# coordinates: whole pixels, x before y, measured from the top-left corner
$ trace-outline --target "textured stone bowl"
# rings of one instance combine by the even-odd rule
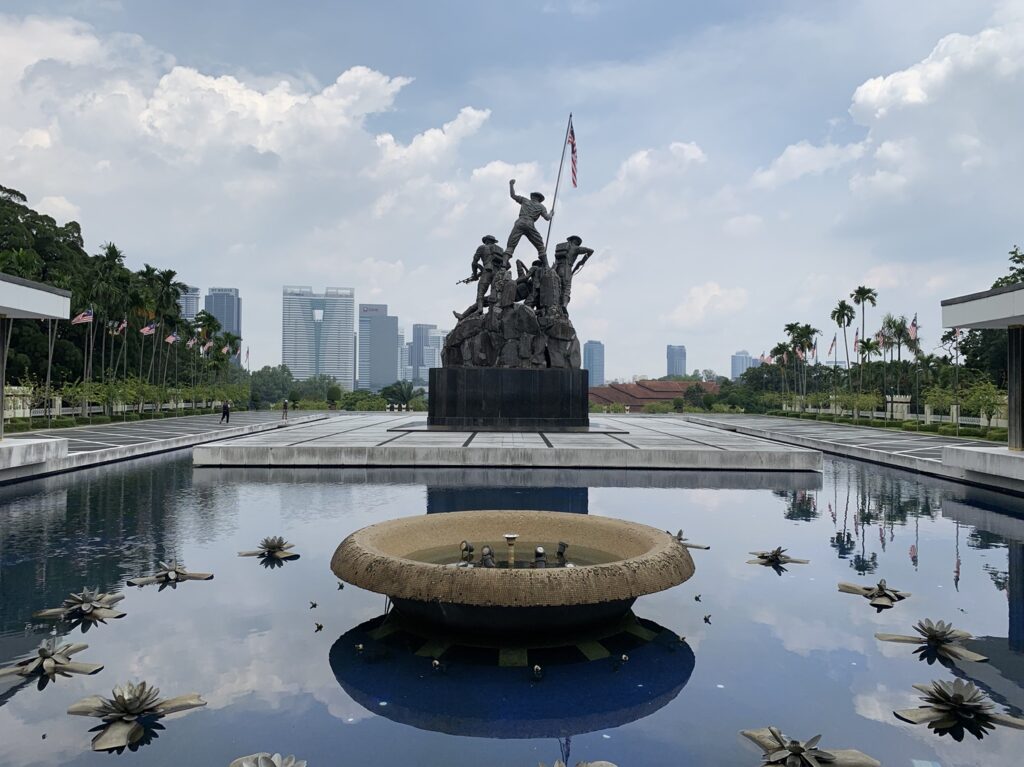
[[[639,596],[668,589],[690,579],[695,567],[688,551],[668,533],[645,525],[608,518],[553,512],[523,511],[473,511],[397,519],[366,527],[347,537],[337,548],[330,567],[339,578],[360,588],[390,596],[396,608],[409,617],[460,630],[518,632],[571,630],[621,617]],[[484,544],[491,545],[499,562],[507,557],[504,533],[518,533],[521,541],[546,541],[551,562],[556,541],[568,541],[570,562],[574,544],[608,554],[612,562],[568,568],[550,567],[542,569],[458,568],[412,560],[408,556],[428,548],[450,546],[454,555],[461,540],[473,541],[478,557]],[[532,551],[521,545],[517,547],[517,558],[532,557]]]

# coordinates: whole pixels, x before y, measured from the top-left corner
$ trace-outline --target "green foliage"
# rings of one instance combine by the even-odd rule
[[[618,403],[613,403],[608,406],[607,411],[609,413],[626,413],[626,408],[624,404]]]
[[[972,412],[989,419],[1003,410],[1007,395],[989,380],[975,381],[964,393],[963,400],[964,406]]]
[[[342,388],[336,384],[331,384],[327,389],[327,401],[331,403],[336,403],[342,398]]]
[[[683,393],[683,399],[687,406],[703,409],[704,403],[704,396],[705,392],[703,387],[699,385],[690,385]]]
[[[673,412],[673,406],[668,402],[652,402],[644,405],[643,410],[644,413],[655,414],[664,414]]]
[[[424,412],[428,410],[428,404],[424,397],[420,396],[412,399],[409,404],[410,410],[418,412]]]
[[[379,395],[389,403],[399,405],[409,405],[413,399],[419,398],[423,398],[425,393],[424,389],[415,387],[412,382],[406,381],[397,381],[382,388]]]
[[[936,385],[925,390],[923,394],[923,399],[924,403],[932,408],[935,413],[940,414],[948,414],[951,406],[955,403],[955,395],[952,390],[943,386]]]
[[[266,366],[251,374],[251,400],[259,406],[265,407],[275,403],[281,403],[290,392],[293,387],[293,376],[285,364],[274,367]],[[296,399],[301,399],[301,391],[300,396]]]

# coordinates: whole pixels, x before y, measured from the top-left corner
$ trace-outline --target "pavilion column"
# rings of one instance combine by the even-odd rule
[[[1008,385],[1008,404],[1007,408],[1008,428],[1008,448],[1013,451],[1019,451],[1024,450],[1024,326],[1017,325],[1008,327],[1007,381]]]

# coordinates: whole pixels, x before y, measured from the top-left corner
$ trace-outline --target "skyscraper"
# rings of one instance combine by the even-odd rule
[[[399,380],[398,359],[397,351],[399,334],[397,317],[388,316],[386,304],[359,304],[359,315],[358,345],[359,349],[357,389],[378,390]]]
[[[199,310],[200,300],[200,288],[192,286],[186,286],[186,288],[181,294],[178,300],[182,318],[192,322]]]
[[[323,294],[316,294],[309,286],[284,286],[282,297],[282,361],[289,369],[295,379],[302,380],[321,374],[332,376],[344,390],[353,390],[355,377],[354,291],[350,288],[327,287]]]
[[[410,348],[411,344],[405,342],[405,330],[399,330],[398,335],[398,340],[397,357],[399,380],[404,381],[412,381],[411,368],[409,362]]]
[[[760,364],[759,360],[754,358],[745,350],[740,350],[731,356],[731,376],[732,380],[737,380],[747,370]]]
[[[205,311],[215,317],[220,323],[223,332],[228,332],[242,338],[241,325],[241,301],[238,288],[210,287],[205,298]]]
[[[687,360],[686,347],[683,345],[667,345],[667,376],[685,376],[687,373]]]
[[[589,374],[589,386],[603,386],[605,383],[604,346],[602,342],[590,340],[585,343],[583,349],[583,368],[587,370]]]
[[[426,350],[430,347],[430,331],[436,331],[436,325],[428,324],[413,324],[413,336],[410,349],[410,358],[409,362],[413,380],[419,379],[427,383],[429,376],[429,367],[437,367],[432,353]]]

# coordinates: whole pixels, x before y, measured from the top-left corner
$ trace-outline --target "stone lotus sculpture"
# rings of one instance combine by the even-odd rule
[[[159,690],[143,681],[137,684],[129,683],[115,687],[112,692],[113,697],[108,699],[97,695],[86,697],[69,707],[67,713],[71,715],[89,716],[101,718],[106,723],[99,727],[99,733],[92,739],[92,750],[97,751],[107,751],[127,748],[144,740],[148,728],[155,724],[157,720],[167,715],[207,705],[198,694],[193,693],[167,699],[161,699]]]
[[[229,767],[306,767],[307,763],[305,760],[298,760],[293,755],[283,756],[279,753],[271,754],[265,752],[261,752],[236,759],[230,763]]]
[[[956,741],[962,741],[966,730],[980,740],[998,725],[1024,730],[1024,719],[996,712],[994,705],[983,691],[970,682],[957,679],[951,682],[939,681],[912,686],[922,693],[923,705],[917,708],[895,711],[894,715],[901,720],[913,724],[928,724],[928,728],[942,736],[948,734]]]
[[[124,598],[124,594],[109,594],[90,589],[84,589],[78,593],[73,593],[63,600],[61,607],[46,609],[33,614],[34,618],[63,620],[82,627],[83,633],[96,623],[106,623],[106,619],[115,619],[124,617],[125,613],[115,609],[114,606]]]
[[[923,619],[913,627],[919,636],[900,635],[885,633],[876,633],[875,637],[881,641],[921,645],[913,652],[931,665],[937,660],[946,663],[958,661],[985,662],[988,658],[963,647],[962,642],[973,638],[970,633],[954,628],[951,624],[940,620],[934,623],[929,619]]]
[[[840,592],[862,596],[870,600],[870,604],[879,612],[883,610],[892,608],[894,604],[911,596],[911,593],[889,588],[885,580],[881,579],[875,586],[864,586],[842,582],[837,585]]]
[[[238,557],[259,557],[262,565],[269,568],[281,567],[285,562],[297,559],[301,556],[292,551],[294,544],[288,542],[281,536],[269,536],[264,538],[259,542],[257,550],[239,552]]]
[[[828,764],[837,767],[881,767],[881,763],[857,750],[847,749],[834,749],[824,750],[817,747],[822,736],[818,735],[805,742],[786,737],[777,727],[768,727],[760,729],[740,731],[742,735],[763,750],[763,765],[780,765],[784,767],[818,767],[822,764]]]
[[[710,545],[705,545],[693,543],[683,536],[683,529],[680,529],[675,536],[677,542],[684,547],[690,549],[710,550]]]
[[[811,560],[793,558],[785,554],[786,549],[779,547],[768,551],[760,551],[748,552],[757,558],[746,562],[749,564],[760,565],[774,569],[779,576],[786,571],[785,565],[790,564],[808,564]]]
[[[158,583],[161,591],[167,587],[176,588],[177,583],[192,580],[211,580],[214,576],[209,573],[194,573],[186,570],[183,563],[172,560],[168,562],[159,561],[159,569],[154,575],[129,579],[127,582],[129,586],[144,586]]]
[[[43,690],[48,682],[55,681],[57,676],[69,677],[74,674],[92,675],[102,670],[103,665],[76,662],[72,660],[72,656],[88,648],[88,644],[67,644],[57,645],[56,639],[51,637],[41,643],[35,654],[11,666],[0,669],[0,677],[8,675],[17,675],[28,678],[34,676],[39,676],[38,688]]]

